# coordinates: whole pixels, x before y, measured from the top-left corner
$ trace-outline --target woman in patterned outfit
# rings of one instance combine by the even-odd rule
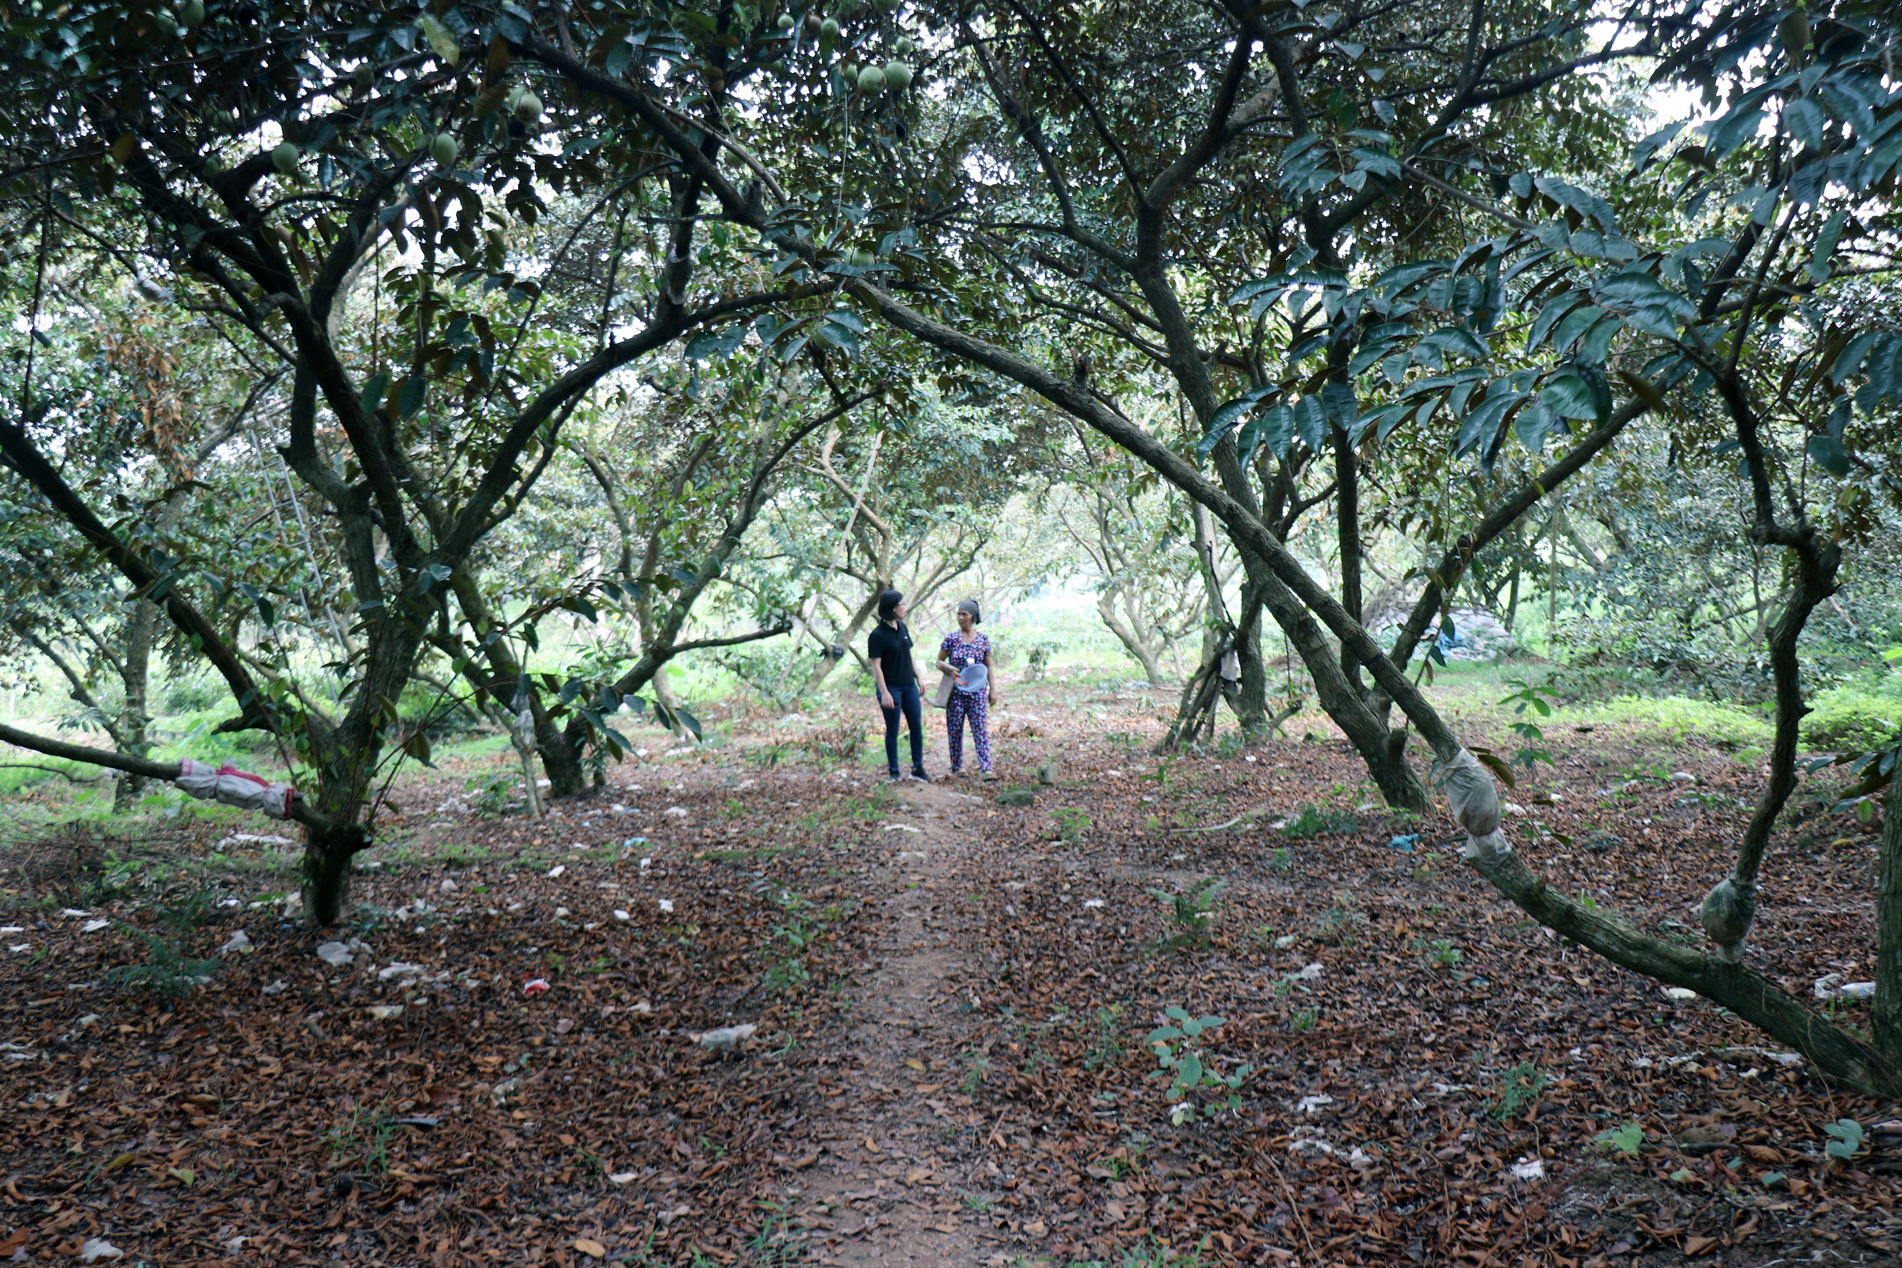
[[[994,780],[988,731],[988,706],[996,703],[995,682],[991,669],[991,648],[988,637],[975,629],[981,618],[979,604],[972,598],[960,603],[957,610],[958,630],[944,636],[937,665],[941,671],[959,676],[959,682],[953,688],[945,710],[952,775],[962,774],[964,723],[968,720],[973,736],[981,779]],[[969,686],[964,685],[973,676],[968,667],[982,665],[982,682]]]

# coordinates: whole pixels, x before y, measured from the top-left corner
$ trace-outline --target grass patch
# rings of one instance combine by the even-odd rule
[[[1811,701],[1814,710],[1804,718],[1800,730],[1802,741],[1811,748],[1847,754],[1872,752],[1893,745],[1902,729],[1902,675],[1885,673],[1878,679],[1848,684],[1817,693]]]
[[[1728,705],[1676,696],[1652,698],[1625,697],[1586,707],[1559,707],[1554,719],[1565,723],[1626,724],[1667,734],[1675,744],[1691,734],[1722,747],[1768,746],[1775,736],[1772,724],[1756,713]]]

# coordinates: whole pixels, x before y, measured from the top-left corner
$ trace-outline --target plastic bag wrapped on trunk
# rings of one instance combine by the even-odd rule
[[[1733,876],[1720,881],[1704,898],[1700,912],[1700,923],[1717,947],[1720,958],[1729,963],[1739,963],[1742,959],[1742,947],[1753,922],[1756,907],[1757,883],[1741,880]]]
[[[289,783],[268,781],[257,775],[239,770],[228,763],[218,767],[191,759],[184,759],[175,780],[178,786],[193,797],[258,811],[277,819],[290,819],[295,789]]]
[[[1462,747],[1450,761],[1438,765],[1438,781],[1443,788],[1453,817],[1467,833],[1467,841],[1462,847],[1463,859],[1495,862],[1510,852],[1511,848],[1500,828],[1500,807],[1492,776],[1469,751]]]

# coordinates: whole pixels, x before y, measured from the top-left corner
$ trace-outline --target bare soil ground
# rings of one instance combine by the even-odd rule
[[[400,788],[404,810],[358,880],[352,924],[313,932],[282,912],[290,844],[223,840],[229,825],[181,825],[147,841],[39,834],[0,856],[0,1167],[0,1256],[55,1263],[109,1242],[129,1263],[862,1265],[1285,1264],[1645,1265],[1897,1262],[1898,1108],[1836,1093],[1734,1018],[1585,955],[1521,918],[1458,864],[1449,821],[1399,819],[1374,804],[1359,766],[1318,717],[1255,749],[1160,761],[1148,754],[1160,705],[1146,693],[1054,684],[1017,689],[996,719],[1001,784],[886,785],[873,767],[806,761],[848,748],[852,723],[754,722],[732,745],[614,769],[603,793],[538,820],[476,814],[464,783],[501,759],[425,772]],[[1513,791],[1513,840],[1551,879],[1669,937],[1698,938],[1693,905],[1724,866],[1757,771],[1718,749],[1601,727],[1549,737],[1560,763]],[[1752,955],[1794,991],[1829,972],[1869,977],[1875,825],[1794,817],[1773,848]],[[1241,1077],[1235,1093],[1170,1096],[1146,1039],[1172,1008],[1224,1018],[1200,1042],[1204,1067]],[[1825,1125],[1849,1117],[1866,1130],[1851,1162],[1827,1157]],[[757,1028],[725,1051],[700,1038],[735,1024]],[[992,800],[1007,785],[1035,790],[1027,808]],[[1502,721],[1481,714],[1461,723],[1478,739]],[[1632,1154],[1600,1141],[1630,1123]]]

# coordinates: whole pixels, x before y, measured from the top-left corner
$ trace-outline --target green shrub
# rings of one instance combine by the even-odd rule
[[[1813,710],[1801,723],[1801,736],[1806,747],[1843,753],[1864,753],[1893,746],[1902,730],[1902,676],[1887,673],[1878,681],[1846,684],[1817,694],[1812,700]]]

